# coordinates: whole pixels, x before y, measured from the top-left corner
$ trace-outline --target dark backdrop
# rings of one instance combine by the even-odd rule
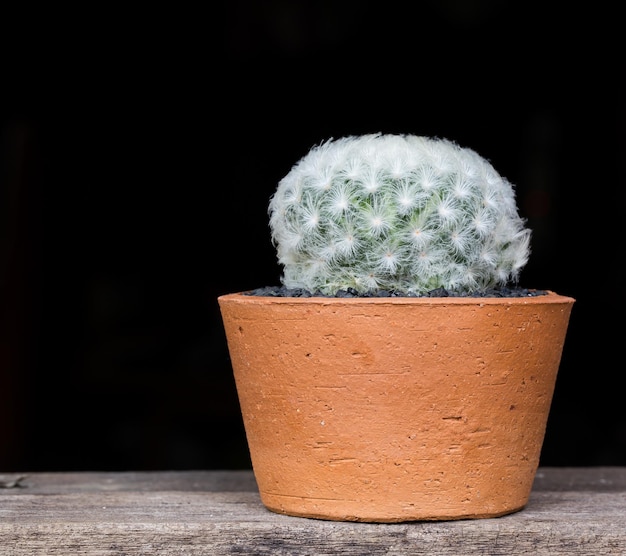
[[[215,2],[205,9],[74,10],[45,9],[2,16],[0,260],[0,470],[247,468],[249,459],[216,298],[219,294],[278,283],[280,273],[269,237],[266,208],[276,184],[311,146],[331,137],[381,131],[446,137],[478,151],[517,187],[520,210],[534,232],[531,260],[522,274],[522,286],[551,289],[576,298],[542,456],[543,465],[626,465],[626,421],[623,398],[622,298],[626,143],[624,61],[617,26],[619,17],[598,3],[583,11],[551,7],[549,3],[439,0],[410,3],[252,1]]]

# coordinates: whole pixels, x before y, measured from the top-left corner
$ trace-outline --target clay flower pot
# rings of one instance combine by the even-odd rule
[[[574,299],[550,292],[546,295],[518,298],[316,298],[260,297],[237,293],[220,296],[219,300],[255,477],[263,504],[271,511],[289,515],[334,520],[380,522],[496,517],[520,510],[527,503],[538,463],[570,315]]]

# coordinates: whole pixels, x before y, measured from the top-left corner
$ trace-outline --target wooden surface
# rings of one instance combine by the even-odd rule
[[[390,524],[344,523],[283,516],[269,512],[261,504],[253,474],[248,471],[110,472],[33,473],[24,477],[17,474],[0,475],[0,554],[14,556],[29,555],[208,555],[346,555],[363,556],[420,554],[437,555],[591,555],[626,555],[626,468],[546,468],[539,469],[529,503],[521,512],[494,519]]]

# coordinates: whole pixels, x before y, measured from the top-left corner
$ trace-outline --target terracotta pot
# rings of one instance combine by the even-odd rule
[[[569,319],[574,299],[550,292],[542,296],[519,298],[302,298],[259,297],[236,293],[218,297],[254,472],[263,504],[271,511],[290,515],[333,520],[380,522],[496,517],[520,510],[527,503],[538,464]]]

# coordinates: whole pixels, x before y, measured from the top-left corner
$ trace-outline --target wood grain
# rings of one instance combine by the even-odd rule
[[[344,523],[283,516],[268,511],[261,504],[254,478],[250,471],[97,472],[33,473],[13,482],[10,475],[0,475],[0,483],[14,486],[0,488],[0,554],[9,556],[64,555],[262,555],[348,555],[363,556],[420,554],[441,555],[618,555],[626,555],[626,468],[546,468],[539,468],[528,506],[520,512],[494,519],[386,524]]]

